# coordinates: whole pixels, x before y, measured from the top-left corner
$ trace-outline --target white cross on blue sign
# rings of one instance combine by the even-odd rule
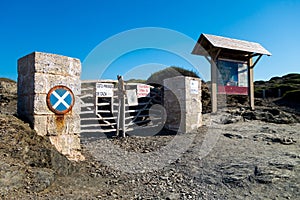
[[[48,94],[47,99],[48,107],[54,112],[59,114],[63,114],[69,111],[73,105],[74,98],[72,93],[70,89],[64,86],[59,86],[52,88]]]

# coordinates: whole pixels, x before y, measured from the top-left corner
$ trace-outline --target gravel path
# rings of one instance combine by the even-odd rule
[[[45,191],[29,196],[44,199],[297,199],[300,195],[300,144],[300,128],[299,124],[274,124],[256,121],[239,122],[225,125],[210,122],[193,134],[145,137],[130,137],[123,139],[107,139],[84,143],[84,153],[87,158],[86,162],[80,164],[78,172],[70,176],[60,177]],[[187,149],[182,153],[180,147],[188,145]],[[173,153],[165,155],[164,148]],[[181,141],[179,145],[172,144],[172,141]]]

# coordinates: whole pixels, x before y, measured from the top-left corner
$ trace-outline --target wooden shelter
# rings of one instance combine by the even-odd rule
[[[227,61],[235,62],[246,66],[245,71],[247,72],[245,78],[247,87],[243,87],[249,90],[245,93],[249,95],[250,108],[254,110],[254,94],[253,73],[253,69],[262,56],[262,55],[266,55],[270,56],[272,54],[258,43],[234,39],[218,36],[206,34],[201,34],[192,52],[192,54],[204,56],[211,64],[211,90],[212,112],[217,112],[217,103],[218,81],[218,76],[223,75],[219,73],[221,62],[222,60]],[[236,83],[236,86],[227,86],[233,88],[238,88],[243,84]]]

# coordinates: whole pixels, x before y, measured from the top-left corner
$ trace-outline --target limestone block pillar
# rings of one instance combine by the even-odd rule
[[[39,135],[48,137],[52,143],[61,153],[65,155],[71,160],[80,160],[84,159],[80,152],[80,115],[80,101],[79,96],[81,92],[81,83],[80,79],[81,71],[81,63],[79,59],[72,58],[64,56],[46,53],[34,52],[18,60],[18,115],[25,120],[28,121],[37,133]],[[58,97],[58,94],[53,95],[54,90],[57,86],[70,89],[63,97],[64,90],[62,90],[62,97]],[[66,109],[66,113],[60,112],[55,112],[57,111]],[[52,109],[50,103],[57,105],[52,105],[56,109]],[[68,110],[65,108],[70,106]]]
[[[166,128],[184,133],[193,131],[198,128],[202,125],[202,117],[201,88],[201,80],[197,78],[188,77],[180,76],[170,78],[164,80],[165,91],[164,89],[164,106],[166,110],[167,115]]]

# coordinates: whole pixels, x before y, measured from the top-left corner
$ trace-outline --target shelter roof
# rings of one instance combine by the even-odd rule
[[[272,54],[271,53],[258,43],[224,37],[207,34],[201,34],[196,45],[195,46],[191,54],[207,56],[208,55],[212,57],[216,56],[218,53],[218,57],[222,57],[226,58],[237,59],[245,60],[256,55],[266,55],[270,56]]]

